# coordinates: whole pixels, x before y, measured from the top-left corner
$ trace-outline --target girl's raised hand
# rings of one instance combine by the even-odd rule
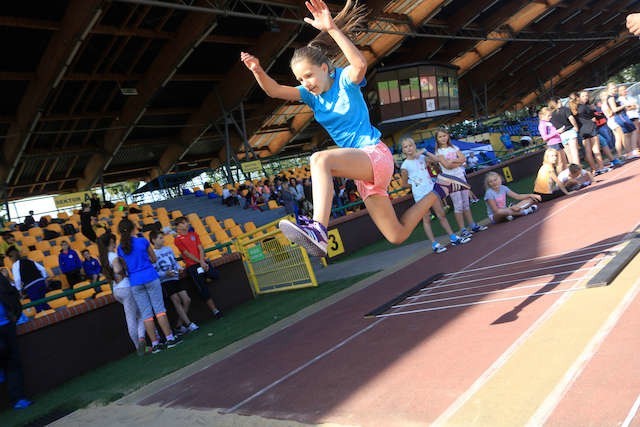
[[[313,19],[305,17],[304,21],[320,31],[326,32],[335,27],[335,24],[331,15],[329,8],[323,0],[310,0],[305,2],[306,6],[313,16]]]
[[[253,72],[259,70],[261,66],[259,60],[254,56],[250,54],[245,52],[241,52],[241,61],[244,63],[247,68]]]

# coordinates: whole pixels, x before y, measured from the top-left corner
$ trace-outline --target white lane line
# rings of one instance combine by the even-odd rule
[[[554,254],[529,258],[508,262],[470,269],[465,269],[463,272],[467,273],[486,270],[525,262],[529,262],[542,259],[557,257],[570,254],[577,254],[565,258],[568,259],[601,253],[604,251],[594,251],[582,254],[577,253],[585,250],[589,250],[606,246],[612,248],[626,241],[626,239],[614,242],[592,245],[578,250],[559,252]],[[446,277],[456,274],[455,272],[445,274]],[[542,261],[545,262],[551,262],[555,260],[551,260],[549,261]],[[442,278],[437,281],[445,281]]]
[[[569,263],[567,263],[532,269],[519,271],[511,273],[496,275],[452,283],[448,282],[442,285],[436,286],[436,288],[451,286],[495,279],[518,275],[528,273],[537,272],[541,270],[546,270],[556,268],[563,267],[580,264],[584,264],[593,261],[598,261],[601,259],[594,260],[590,260],[584,261],[576,261]],[[563,274],[561,273],[548,273],[551,274]],[[525,277],[520,280],[524,280],[527,278]],[[613,256],[608,256],[609,259]],[[424,289],[430,289],[429,287]],[[607,258],[600,258],[605,259]]]
[[[621,427],[629,427],[631,423],[635,417],[637,413],[640,408],[640,394],[632,406],[630,410],[622,424]]]
[[[394,317],[413,314],[435,311],[447,310],[448,309],[472,306],[521,299],[526,299],[530,297],[548,295],[552,294],[571,293],[587,289],[585,288],[570,288],[568,289],[540,292],[523,295],[485,300],[477,301],[469,303],[464,303],[421,309],[410,310],[390,313],[382,314],[375,317],[381,318]]]
[[[252,400],[260,396],[287,380],[326,356],[330,354],[371,329],[386,319],[378,319],[373,323],[344,339],[329,349],[309,360],[305,363],[290,371],[279,379],[264,387],[258,391],[232,407],[221,412],[224,413],[232,413]]]
[[[584,276],[578,278],[547,282],[542,282],[533,284],[514,287],[503,288],[495,290],[462,295],[442,298],[430,299],[423,301],[404,304],[393,305],[392,308],[401,308],[420,305],[432,304],[438,302],[449,301],[495,294],[500,293],[512,292],[517,290],[534,288],[539,287],[544,287],[552,285],[558,285],[583,280]]]
[[[591,339],[579,356],[570,367],[562,378],[528,421],[527,427],[534,427],[544,425],[567,392],[586,367],[588,363],[594,356],[634,300],[640,292],[640,279],[637,279],[632,286]],[[638,410],[636,406],[633,415]],[[630,422],[634,415],[631,416]]]
[[[570,270],[553,274],[547,274],[536,276],[531,276],[525,279],[515,279],[499,282],[471,286],[463,288],[455,288],[423,295],[410,297],[405,300],[417,300],[435,296],[480,289],[489,287],[502,286],[512,283],[534,280],[545,278],[550,279],[554,276],[566,274],[567,276],[574,273],[584,271],[591,271],[600,267],[598,265],[593,267],[583,268],[574,270]],[[538,285],[558,283],[571,279],[565,279],[558,281],[545,282],[543,281],[536,284]],[[445,285],[436,289],[442,289],[449,286],[454,286],[452,285]],[[585,276],[581,276],[578,280]],[[500,288],[505,290],[508,288]]]
[[[494,376],[518,349],[535,331],[540,326],[560,308],[572,293],[565,293],[550,307],[499,357],[476,379],[473,384],[450,405],[434,422],[431,426],[444,426],[451,417],[456,413]],[[584,193],[568,203],[557,211],[546,217],[541,223],[554,216],[586,197],[590,193]],[[625,238],[629,237],[633,233],[628,233]],[[535,226],[531,226],[526,231],[531,229]],[[615,177],[620,178],[617,174]]]

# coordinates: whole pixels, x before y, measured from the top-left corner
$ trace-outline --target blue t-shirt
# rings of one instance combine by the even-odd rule
[[[319,95],[314,95],[301,85],[297,87],[300,93],[301,100],[313,110],[316,121],[324,127],[335,142],[339,147],[360,148],[377,144],[381,137],[381,132],[371,124],[368,109],[360,88],[366,85],[365,78],[359,85],[353,83],[345,69],[336,68],[333,84],[328,91]]]
[[[10,322],[7,315],[6,310],[3,304],[1,302],[0,305],[0,326],[3,326],[9,324]]]
[[[132,250],[129,254],[125,254],[121,246],[118,246],[118,255],[123,258],[126,264],[129,276],[130,286],[137,286],[151,282],[159,278],[159,277],[154,267],[149,258],[148,251],[150,244],[146,239],[138,237],[132,237]]]

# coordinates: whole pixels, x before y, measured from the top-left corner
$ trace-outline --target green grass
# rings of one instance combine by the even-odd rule
[[[390,243],[384,238],[376,242],[336,261],[341,262],[396,248],[397,246]],[[535,179],[535,174],[519,181],[506,184],[509,188],[517,193],[531,193]],[[477,222],[487,218],[486,206],[483,200],[483,194],[476,194],[480,198],[480,202],[471,205],[471,209],[473,217]],[[421,222],[405,242],[400,245],[401,246],[415,243],[426,240],[426,238]],[[444,230],[437,219],[430,222],[435,236],[441,236],[445,234]],[[452,227],[454,231],[458,230],[452,210],[447,215],[448,222]]]
[[[334,281],[323,283],[318,287],[262,296],[239,306],[228,312],[222,320],[203,323],[199,332],[186,337],[184,343],[177,348],[154,355],[139,357],[134,354],[106,365],[70,381],[52,391],[34,397],[36,404],[27,410],[21,411],[6,410],[0,414],[0,426],[18,426],[30,423],[41,425],[54,419],[56,414],[64,414],[86,406],[94,402],[103,403],[112,402],[153,381],[190,364],[232,343],[263,329],[272,324],[340,291],[373,274],[372,272]]]

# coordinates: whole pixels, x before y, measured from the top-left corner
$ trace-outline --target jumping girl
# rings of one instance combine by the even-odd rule
[[[541,202],[541,196],[537,194],[519,194],[513,191],[503,184],[502,178],[497,172],[488,172],[485,177],[485,188],[486,190],[484,198],[487,208],[488,216],[491,221],[495,223],[513,220],[516,216],[528,215],[537,211],[538,207],[535,202]],[[507,197],[520,201],[516,205],[507,206]]]
[[[427,163],[424,154],[419,154],[416,148],[415,141],[411,138],[405,138],[401,141],[402,151],[406,158],[400,167],[401,171],[402,182],[404,187],[411,187],[413,197],[416,203],[432,191],[433,187],[433,181],[427,170]],[[448,234],[450,238],[450,242],[453,246],[470,242],[470,238],[466,237],[460,237],[454,234],[445,215],[444,210],[439,200],[433,204],[432,209],[439,220],[442,227]],[[437,242],[431,227],[431,218],[428,211],[423,218],[423,227],[426,234],[432,244],[432,250],[436,253],[442,253],[448,249]],[[435,158],[431,153],[425,152],[429,155]]]
[[[112,291],[116,300],[122,304],[124,310],[127,327],[130,338],[139,355],[144,355],[146,349],[145,328],[144,323],[132,294],[125,263],[116,253],[116,237],[111,232],[107,232],[98,238],[99,259],[102,266],[102,271],[105,276],[112,284]]]
[[[436,147],[434,159],[440,164],[442,172],[448,176],[453,176],[461,181],[466,183],[465,167],[466,157],[457,147],[452,144],[450,135],[445,129],[438,129],[435,135],[436,143]],[[486,226],[478,224],[474,221],[470,208],[470,192],[468,187],[459,191],[452,191],[450,195],[454,208],[454,215],[460,230],[461,237],[471,237],[473,233],[486,230]],[[467,225],[470,225],[471,233],[465,227],[465,219]]]
[[[405,240],[432,205],[440,198],[446,197],[449,193],[470,186],[454,177],[440,176],[432,192],[411,208],[398,220],[387,192],[394,168],[393,158],[389,148],[380,140],[381,132],[371,125],[367,106],[360,88],[365,85],[366,59],[349,38],[364,25],[364,8],[348,0],[342,10],[334,19],[323,0],[310,0],[305,3],[313,18],[305,18],[305,22],[322,32],[306,46],[296,49],[290,63],[293,72],[300,85],[296,87],[280,85],[265,72],[257,58],[245,52],[241,52],[241,59],[254,76],[262,89],[271,97],[292,101],[302,101],[313,110],[315,119],[322,125],[340,148],[316,153],[311,156],[311,174],[313,178],[313,219],[299,217],[297,224],[287,220],[281,221],[279,225],[283,233],[293,242],[305,247],[310,254],[316,256],[326,256],[327,238],[327,227],[330,217],[333,194],[332,176],[354,179],[371,217],[384,236],[392,243],[399,244]],[[349,64],[344,68],[335,68],[330,58],[341,52]]]

